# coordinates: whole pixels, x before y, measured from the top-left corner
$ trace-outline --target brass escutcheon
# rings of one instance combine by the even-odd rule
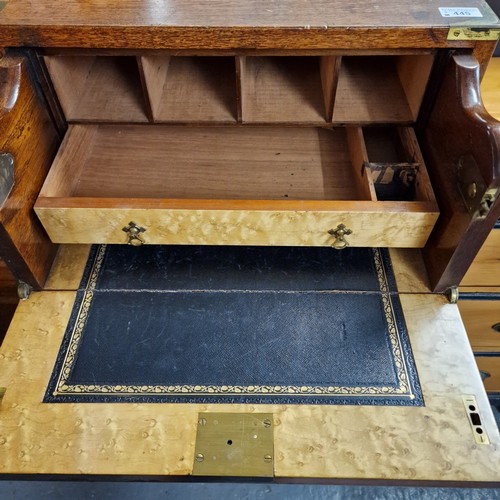
[[[131,221],[128,226],[121,228],[127,235],[127,244],[134,246],[140,246],[145,244],[145,240],[141,237],[141,233],[145,233],[146,229],[137,225],[135,222]]]
[[[339,224],[336,229],[331,229],[327,232],[336,238],[332,244],[332,247],[338,250],[341,250],[349,246],[349,242],[345,238],[346,235],[352,234],[352,230],[347,228],[344,224]]]

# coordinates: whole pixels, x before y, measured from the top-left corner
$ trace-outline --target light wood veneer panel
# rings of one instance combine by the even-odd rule
[[[471,291],[476,290],[481,291],[482,287],[496,287],[500,292],[500,229],[493,229],[487,238],[464,277],[461,283],[461,287],[467,287],[467,291]]]
[[[129,208],[134,200],[112,200],[108,207],[102,208],[95,202],[93,207],[82,208],[84,199],[74,199],[75,206],[69,207],[72,199],[53,199],[53,206],[40,200],[36,207],[36,212],[52,240],[59,243],[127,243],[127,238],[122,228],[132,221],[148,230],[143,236],[147,243],[164,244],[258,245],[299,246],[329,246],[335,239],[327,233],[342,223],[354,232],[346,238],[351,246],[400,247],[423,247],[433,227],[438,214],[433,212],[391,211],[391,205],[384,202],[359,202],[353,203],[325,202],[320,210],[308,209],[306,203],[298,210],[287,209],[286,204],[273,209],[257,208],[234,205],[233,210],[223,206],[219,209],[211,209],[208,202],[204,210],[201,201],[193,203],[197,208],[169,208],[167,203],[156,199],[147,204],[135,199],[136,205],[149,208]],[[432,204],[427,208],[432,211]]]
[[[471,345],[474,352],[498,352],[500,355],[500,332],[493,330],[492,326],[497,324],[500,325],[500,300],[460,300],[458,304],[461,315],[470,340]]]
[[[484,380],[484,384],[487,392],[491,392],[500,393],[500,356],[496,357],[488,356],[476,356],[476,360],[479,370],[485,372],[490,375]]]
[[[33,294],[30,300],[21,304],[0,351],[0,385],[7,387],[0,414],[0,473],[114,474],[147,475],[188,475],[192,468],[198,411],[274,412],[275,434],[275,477],[283,477],[371,480],[375,479],[449,481],[500,481],[500,438],[456,307],[438,295],[403,295],[401,299],[425,400],[426,407],[258,405],[114,404],[45,404],[41,402],[75,298],[75,292],[44,292]],[[476,446],[462,401],[462,394],[475,394],[483,423],[492,444],[488,446]]]
[[[491,59],[489,63],[483,79],[481,83],[481,93],[483,102],[488,112],[493,115],[496,119],[500,120],[500,57],[496,57]]]

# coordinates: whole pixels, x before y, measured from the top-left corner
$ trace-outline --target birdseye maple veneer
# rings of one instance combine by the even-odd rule
[[[499,482],[500,440],[457,308],[439,294],[460,283],[500,214],[500,123],[489,115],[481,102],[480,83],[500,34],[500,22],[485,2],[386,0],[357,3],[345,0],[286,0],[281,2],[228,0],[89,1],[9,0],[0,3],[0,175],[0,240],[2,284],[20,283],[20,291],[37,290],[19,307],[0,352],[0,387],[7,387],[0,408],[0,473],[32,473],[182,476],[193,473],[198,412],[271,412],[274,426],[273,475],[278,478]],[[389,247],[425,404],[415,408],[309,405],[41,404],[72,308],[90,243],[233,245]],[[472,405],[479,414],[480,427],[469,417]]]

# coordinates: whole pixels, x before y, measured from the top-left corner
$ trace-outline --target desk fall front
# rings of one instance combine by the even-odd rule
[[[0,90],[1,169],[6,181],[0,213],[0,249],[3,265],[24,290],[36,290],[20,304],[0,352],[0,385],[7,388],[0,407],[0,472],[7,474],[45,474],[174,477],[192,474],[199,412],[272,413],[274,428],[274,478],[494,482],[500,479],[500,440],[457,308],[441,294],[459,284],[500,214],[500,125],[482,107],[479,84],[500,34],[500,23],[485,2],[474,0],[458,8],[454,2],[372,1],[357,5],[342,0],[309,2],[171,1],[150,2],[48,1],[9,0],[0,4]],[[425,408],[303,405],[57,404],[41,403],[75,297],[90,243],[112,244],[326,246],[390,247],[397,283],[425,400]],[[464,397],[474,396],[489,444],[477,444]],[[383,181],[388,168],[410,181],[410,189],[386,195]]]

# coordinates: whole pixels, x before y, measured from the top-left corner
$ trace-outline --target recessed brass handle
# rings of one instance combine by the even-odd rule
[[[141,233],[145,233],[146,229],[137,225],[136,223],[131,221],[127,226],[121,229],[127,234],[127,244],[134,246],[140,246],[145,244],[145,240],[141,237]]]
[[[352,234],[352,230],[347,228],[344,224],[339,224],[336,229],[331,229],[327,232],[336,238],[332,244],[332,247],[338,250],[341,250],[349,246],[349,242],[345,238],[345,236]]]

